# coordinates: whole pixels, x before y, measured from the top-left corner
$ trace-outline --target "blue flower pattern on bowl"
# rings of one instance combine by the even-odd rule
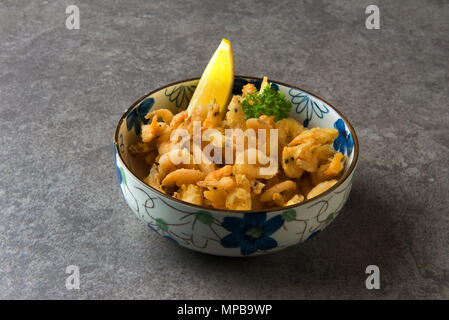
[[[291,102],[296,108],[296,113],[301,114],[299,113],[305,112],[306,119],[302,122],[304,127],[308,127],[309,123],[312,119],[314,114],[319,118],[322,119],[325,114],[329,113],[329,109],[325,104],[317,102],[312,96],[305,92],[295,89],[289,89],[289,94],[291,98]]]
[[[342,119],[338,119],[334,124],[334,128],[338,130],[339,134],[339,136],[334,141],[333,146],[335,150],[339,151],[344,154],[345,154],[345,152],[348,157],[352,152],[354,144],[352,136],[347,130],[344,122]]]
[[[248,255],[260,250],[266,251],[274,248],[278,246],[277,240],[269,237],[282,226],[284,222],[282,215],[277,215],[267,220],[267,216],[266,213],[260,213],[256,214],[244,214],[244,218],[230,217],[225,217],[222,222],[221,226],[231,233],[222,238],[221,241],[222,246],[226,248],[240,248],[242,255]]]
[[[142,123],[146,125],[149,121],[149,119],[145,119],[145,115],[147,114],[154,104],[154,99],[150,97],[151,98],[147,98],[140,103],[141,104],[129,113],[126,119],[126,124],[128,131],[130,131],[134,128],[136,135],[140,135],[141,131],[141,127]]]
[[[190,86],[178,85],[180,86],[175,86],[171,88],[166,89],[164,93],[169,99],[170,102],[175,102],[176,107],[179,108],[186,108],[194,92],[196,87],[195,85]]]

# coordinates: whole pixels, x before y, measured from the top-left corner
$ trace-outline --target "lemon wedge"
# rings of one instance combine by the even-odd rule
[[[234,57],[230,41],[223,38],[220,44],[214,53],[202,75],[190,101],[187,110],[189,115],[196,106],[200,105],[207,106],[215,99],[215,102],[219,105],[221,113],[223,114],[231,98],[234,79]]]

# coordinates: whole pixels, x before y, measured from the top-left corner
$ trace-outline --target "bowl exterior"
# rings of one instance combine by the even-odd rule
[[[344,180],[330,191],[296,207],[283,209],[244,213],[203,208],[192,206],[162,195],[141,181],[144,176],[148,174],[148,168],[139,164],[128,152],[129,146],[135,143],[140,133],[142,124],[146,123],[145,115],[150,110],[165,108],[178,112],[186,108],[199,79],[193,79],[167,86],[142,98],[131,107],[118,125],[114,145],[116,169],[121,190],[128,205],[137,217],[151,229],[166,238],[184,247],[205,253],[224,256],[252,256],[276,252],[290,246],[301,243],[319,233],[339,215],[350,193],[357,157],[353,136],[347,122],[326,102],[303,90],[278,83],[273,83],[274,88],[281,91],[293,104],[290,116],[297,119],[306,127],[335,127],[339,132],[339,136],[334,143],[333,148],[347,156],[345,172],[349,172]],[[234,85],[234,93],[238,94],[245,83],[252,82],[258,87],[261,80],[257,79],[237,76]]]
[[[325,229],[340,213],[349,195],[352,185],[353,172],[337,189],[324,197],[295,208],[270,212],[244,213],[239,213],[216,211],[212,208],[204,210],[174,201],[155,192],[148,186],[136,178],[124,165],[116,152],[116,169],[121,190],[124,198],[134,214],[152,230],[166,238],[184,247],[205,253],[224,256],[251,256],[276,252],[290,246],[304,242]],[[256,241],[245,233],[250,226],[260,226],[261,234]]]

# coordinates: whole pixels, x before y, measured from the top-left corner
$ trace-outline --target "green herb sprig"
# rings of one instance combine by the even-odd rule
[[[287,118],[292,107],[291,102],[286,99],[285,95],[280,92],[272,88],[271,83],[266,86],[262,93],[259,96],[259,91],[255,91],[254,93],[246,95],[244,99],[241,104],[246,119],[253,118],[257,118],[261,115],[265,115],[269,116],[274,115],[276,121]]]

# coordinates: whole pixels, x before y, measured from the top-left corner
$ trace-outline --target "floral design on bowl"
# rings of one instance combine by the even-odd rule
[[[150,97],[150,98],[146,99],[140,103],[141,104],[129,113],[126,119],[126,123],[128,131],[132,130],[133,128],[135,131],[136,135],[140,135],[141,130],[141,126],[142,124],[146,124],[150,121],[147,119],[145,119],[145,115],[147,114],[154,104],[154,99]]]
[[[249,214],[244,214],[243,218],[233,217],[225,217],[222,222],[222,226],[231,233],[222,238],[220,242],[226,248],[238,248],[240,247],[242,255],[252,254],[258,250],[268,251],[278,246],[277,241],[270,236],[280,228],[284,222],[281,214],[267,220],[266,213]]]
[[[346,127],[343,120],[342,119],[338,119],[334,124],[334,128],[338,130],[339,134],[339,136],[334,141],[333,145],[334,149],[339,151],[343,153],[344,154],[349,155],[353,152],[352,151],[354,144],[352,136],[350,132],[346,130]]]
[[[308,128],[309,123],[312,119],[314,115],[321,119],[323,118],[325,114],[329,113],[329,110],[325,104],[318,101],[312,96],[306,92],[296,89],[291,88],[288,92],[291,98],[291,102],[295,107],[296,113],[300,114],[304,112],[305,118],[303,121],[303,126]]]
[[[165,90],[165,94],[169,99],[170,102],[174,102],[177,108],[186,108],[192,96],[194,91],[195,91],[196,85],[184,86],[186,85],[180,85],[178,86],[174,86]]]

